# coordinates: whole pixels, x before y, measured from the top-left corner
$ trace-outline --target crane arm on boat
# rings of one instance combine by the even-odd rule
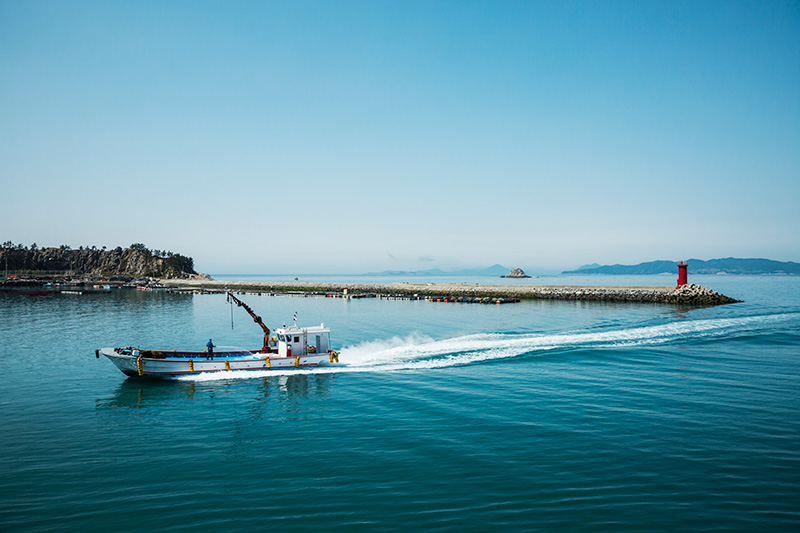
[[[262,353],[267,353],[270,351],[268,345],[270,329],[264,324],[260,316],[259,316],[246,304],[234,296],[231,292],[227,292],[227,298],[229,302],[233,301],[240,307],[244,308],[257,324],[261,327],[264,332],[264,341],[262,349]]]

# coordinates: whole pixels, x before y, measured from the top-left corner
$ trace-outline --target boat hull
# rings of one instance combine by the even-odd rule
[[[211,360],[199,354],[195,357],[183,355],[177,357],[155,358],[141,356],[135,351],[130,354],[121,353],[127,351],[114,348],[104,348],[97,351],[110,360],[127,376],[148,376],[171,377],[217,372],[234,371],[256,371],[314,367],[338,360],[335,352],[308,354],[289,357],[280,357],[275,354],[240,352],[216,355]]]

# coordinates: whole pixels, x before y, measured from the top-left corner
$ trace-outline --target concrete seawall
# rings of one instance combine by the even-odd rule
[[[222,281],[213,280],[161,280],[164,285],[188,289],[203,289],[281,293],[303,293],[311,295],[323,295],[338,294],[352,296],[368,294],[412,297],[413,296],[455,299],[460,298],[533,299],[651,303],[663,303],[706,306],[733,303],[739,301],[702,286],[690,284],[677,289],[670,287],[616,287],[505,285],[425,284],[400,283],[386,284],[331,283]]]

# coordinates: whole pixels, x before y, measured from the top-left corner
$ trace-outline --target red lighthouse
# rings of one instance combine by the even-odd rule
[[[678,262],[678,271],[677,288],[687,284],[687,271],[688,265],[685,261]]]

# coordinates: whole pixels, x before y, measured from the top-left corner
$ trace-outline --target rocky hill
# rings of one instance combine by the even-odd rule
[[[85,275],[137,277],[171,277],[178,278],[196,274],[192,258],[167,251],[150,250],[140,243],[136,243],[126,248],[119,247],[109,250],[92,247],[81,247],[76,250],[64,245],[58,248],[39,248],[35,243],[29,247],[6,242],[0,246],[0,271],[28,273],[69,273],[73,275]]]

